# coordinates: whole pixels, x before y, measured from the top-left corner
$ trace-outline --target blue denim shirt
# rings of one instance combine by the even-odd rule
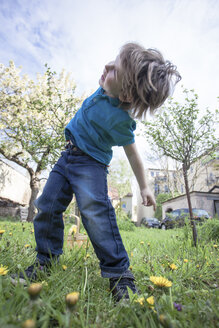
[[[100,162],[108,165],[112,158],[112,146],[125,146],[134,143],[134,131],[136,128],[136,122],[129,116],[128,112],[118,107],[120,103],[119,99],[110,97],[104,94],[104,90],[100,87],[96,92],[84,101],[81,107],[70,122],[65,129],[65,134],[66,140],[71,140],[83,151]]]

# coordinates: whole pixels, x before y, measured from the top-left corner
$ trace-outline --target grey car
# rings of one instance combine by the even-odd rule
[[[160,224],[160,228],[164,230],[169,229],[176,227],[180,227],[184,226],[186,216],[188,219],[189,215],[189,209],[187,208],[183,208],[181,209],[177,209],[169,213],[166,213],[166,217],[162,220]],[[202,222],[206,219],[207,219],[211,218],[207,211],[202,209],[193,208],[192,210],[193,212],[193,217],[196,223],[197,222]]]

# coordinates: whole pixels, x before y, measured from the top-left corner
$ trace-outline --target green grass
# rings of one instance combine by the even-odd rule
[[[134,227],[133,231],[120,230],[125,246],[130,258],[130,262],[140,294],[144,301],[142,305],[136,301],[136,296],[131,296],[131,302],[114,305],[109,289],[108,280],[101,278],[98,262],[91,246],[87,248],[79,248],[69,249],[65,244],[64,251],[59,264],[53,265],[50,276],[42,276],[43,286],[40,296],[36,301],[31,301],[26,288],[20,285],[15,286],[11,284],[8,274],[23,270],[35,260],[35,243],[32,224],[8,221],[1,219],[0,224],[0,230],[5,230],[0,242],[0,265],[8,266],[9,272],[5,275],[0,275],[0,327],[6,328],[21,327],[25,320],[33,318],[36,322],[36,327],[64,327],[129,328],[158,327],[195,328],[218,327],[218,269],[219,257],[217,243],[218,234],[214,239],[209,239],[208,229],[212,230],[212,223],[210,229],[207,225],[198,228],[198,234],[203,237],[198,243],[198,248],[192,246],[191,232],[189,226],[179,229],[166,231]],[[72,291],[80,292],[80,298],[72,313],[66,308],[65,296]],[[150,276],[163,276],[172,282],[172,288],[161,288],[154,285],[150,280]],[[153,308],[145,300],[153,294],[155,301]],[[174,302],[182,305],[182,310],[178,311],[174,306]],[[176,264],[177,270],[171,270],[169,264]],[[70,226],[68,223],[65,230],[66,235]],[[62,265],[67,265],[67,270],[63,270]],[[214,223],[218,227],[218,221]]]

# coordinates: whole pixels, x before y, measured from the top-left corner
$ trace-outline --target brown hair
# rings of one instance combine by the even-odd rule
[[[123,109],[133,108],[133,113],[136,118],[143,118],[148,110],[152,113],[159,107],[161,106],[170,94],[172,88],[181,78],[175,66],[168,61],[165,61],[161,53],[155,49],[146,49],[136,43],[127,43],[121,48],[120,55],[121,64],[123,72],[122,87],[122,91],[124,98],[131,99],[131,102],[123,103],[122,104]]]

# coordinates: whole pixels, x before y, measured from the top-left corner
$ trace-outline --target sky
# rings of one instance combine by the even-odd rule
[[[182,76],[182,80],[176,88],[174,95],[175,100],[180,99],[182,92],[180,84],[189,89],[194,89],[199,96],[200,109],[203,110],[208,107],[211,111],[218,107],[219,85],[219,0],[61,0],[0,0],[0,62],[7,66],[10,60],[14,61],[16,66],[22,66],[22,72],[35,78],[37,72],[43,73],[45,62],[57,73],[64,68],[67,72],[71,72],[77,86],[77,94],[87,93],[96,89],[105,64],[115,58],[123,44],[130,41],[135,41],[147,48],[155,48],[160,50],[166,58],[175,64]]]

